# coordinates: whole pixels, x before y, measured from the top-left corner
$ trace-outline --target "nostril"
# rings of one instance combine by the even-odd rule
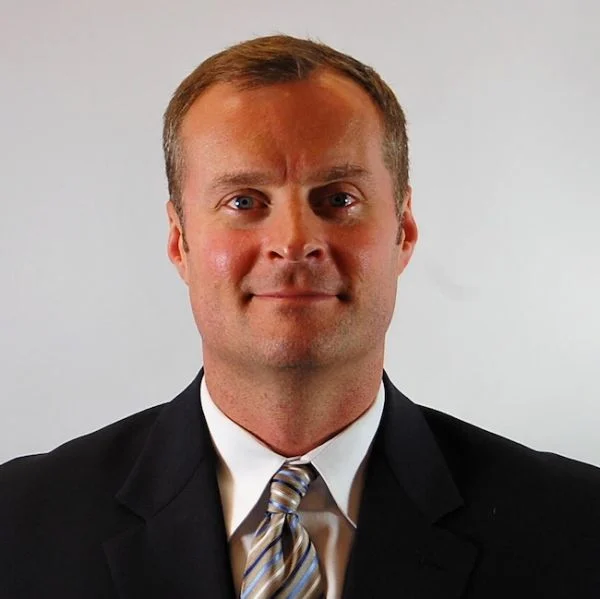
[[[307,246],[304,248],[304,253],[306,257],[319,257],[323,255],[324,253],[323,247],[319,245],[313,245],[315,244]]]
[[[284,259],[291,262],[300,262],[307,259],[321,259],[325,254],[323,247],[316,244],[310,244],[302,247],[286,246],[271,248],[268,253],[269,257],[273,259]]]

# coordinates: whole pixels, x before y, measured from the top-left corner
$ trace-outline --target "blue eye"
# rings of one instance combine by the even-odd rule
[[[330,202],[332,206],[342,208],[350,206],[353,202],[353,198],[347,193],[343,192],[340,192],[330,196]]]
[[[252,209],[255,205],[255,200],[250,196],[246,196],[240,195],[242,196],[237,196],[230,201],[236,209],[243,211]]]

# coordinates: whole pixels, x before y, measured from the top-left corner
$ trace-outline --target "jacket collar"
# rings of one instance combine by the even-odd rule
[[[444,527],[443,517],[462,509],[463,501],[432,433],[420,409],[395,388],[385,373],[383,377],[386,392],[386,402],[380,427],[375,437],[366,475],[357,529],[347,570],[343,599],[358,599],[363,597],[404,596],[416,599],[430,599],[455,598],[461,596],[475,561],[477,551],[471,543],[458,537]]]
[[[118,502],[140,518],[137,525],[103,544],[119,596],[124,599],[177,597],[231,599],[234,592],[227,544],[215,467],[215,458],[208,430],[200,406],[200,382],[204,371],[200,371],[192,383],[160,412],[143,450],[126,481],[115,497]]]
[[[146,520],[153,517],[184,489],[201,464],[206,461],[212,462],[214,455],[209,433],[200,405],[200,385],[203,374],[202,369],[189,386],[163,408],[160,413],[141,453],[128,477],[116,496],[117,500],[132,511]]]
[[[383,377],[386,394],[386,402],[377,441],[376,450],[385,455],[396,480],[428,522],[432,524],[447,514],[463,506],[463,500],[453,480],[443,455],[420,408],[394,387],[385,371]]]

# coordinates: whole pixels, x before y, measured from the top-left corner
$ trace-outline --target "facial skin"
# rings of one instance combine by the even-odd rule
[[[310,388],[309,378],[326,374],[329,379],[353,371],[380,380],[385,337],[394,309],[397,279],[409,262],[418,236],[409,193],[405,199],[400,244],[392,178],[383,161],[381,117],[369,96],[356,83],[331,71],[318,71],[307,80],[240,91],[232,84],[214,84],[194,103],[183,121],[181,130],[185,155],[185,177],[182,185],[185,234],[190,250],[184,252],[182,226],[170,201],[167,205],[170,224],[168,255],[188,287],[194,317],[201,336],[207,380],[211,371],[216,395],[219,378],[230,385],[263,381],[270,390],[263,389],[264,403],[275,388],[266,381],[304,382],[300,389]],[[344,417],[355,418],[369,406],[361,405]],[[234,420],[252,419],[248,405]],[[306,402],[292,407],[297,418]],[[324,405],[306,414],[323,413]],[[279,409],[291,405],[280,400]]]

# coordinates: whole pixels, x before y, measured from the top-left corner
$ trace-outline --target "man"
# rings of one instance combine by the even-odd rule
[[[395,304],[397,280],[411,258],[418,237],[408,179],[408,154],[404,115],[393,93],[372,69],[324,45],[281,35],[244,42],[206,60],[178,87],[165,114],[164,145],[170,194],[168,255],[188,287],[195,320],[202,339],[204,367],[188,388],[170,403],[147,410],[46,454],[13,460],[0,470],[0,597],[242,598],[271,597],[417,598],[600,597],[600,472],[591,466],[531,450],[430,409],[418,407],[397,391],[383,371],[384,342]]]

